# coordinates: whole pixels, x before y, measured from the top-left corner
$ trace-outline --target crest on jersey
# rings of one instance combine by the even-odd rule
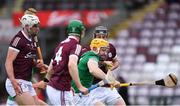
[[[112,58],[110,57],[112,57],[112,53],[108,53],[108,57]]]

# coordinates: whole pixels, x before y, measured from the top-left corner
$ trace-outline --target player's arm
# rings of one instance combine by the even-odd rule
[[[16,58],[19,52],[19,50],[11,47],[9,47],[6,60],[5,65],[5,66],[7,73],[8,77],[10,80],[14,88],[17,95],[21,94],[22,92],[19,84],[16,80],[14,74],[13,62]]]
[[[89,69],[90,73],[97,78],[102,79],[102,80],[105,79],[106,75],[98,66],[98,64],[97,59],[93,58],[90,58],[87,64]]]
[[[69,72],[76,85],[78,88],[82,86],[80,82],[78,71],[77,65],[78,59],[79,58],[75,55],[70,55],[69,58],[68,66],[69,70]]]
[[[38,59],[36,65],[36,67],[40,69],[41,71],[43,68],[43,71],[47,71],[48,69],[48,65],[44,64],[42,60]]]
[[[69,72],[71,76],[79,90],[85,94],[88,92],[87,88],[86,88],[83,86],[82,85],[79,78],[78,69],[77,65],[78,61],[78,56],[76,55],[70,55],[69,58],[68,66],[69,70]]]
[[[33,83],[33,87],[38,88],[45,89],[47,84],[49,81],[54,71],[53,70],[53,65],[52,67],[53,60],[51,60],[51,61],[46,72],[47,72],[43,80],[34,84]]]
[[[9,47],[6,60],[5,65],[5,66],[7,73],[8,77],[11,81],[15,80],[14,74],[13,63],[13,62],[16,58],[19,52],[20,51],[11,47]]]
[[[54,71],[53,70],[53,66],[52,65],[53,61],[52,59],[48,67],[46,76],[44,77],[49,80],[52,75]]]

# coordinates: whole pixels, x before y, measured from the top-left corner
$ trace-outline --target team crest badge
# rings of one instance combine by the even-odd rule
[[[108,57],[112,58],[110,57],[112,57],[112,53],[108,53]]]

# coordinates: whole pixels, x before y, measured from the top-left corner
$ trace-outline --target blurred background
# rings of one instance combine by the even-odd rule
[[[163,78],[170,73],[175,73],[179,79],[180,77],[180,4],[179,0],[1,0],[0,7],[0,104],[5,104],[7,97],[7,95],[4,84],[7,77],[4,64],[9,43],[12,38],[20,29],[19,19],[25,10],[31,7],[37,9],[41,24],[41,30],[39,34],[39,38],[43,56],[45,63],[49,64],[50,60],[53,55],[53,50],[58,43],[66,38],[65,29],[68,22],[72,19],[80,19],[86,24],[86,37],[81,41],[82,45],[87,45],[92,38],[93,30],[96,26],[101,25],[108,27],[109,31],[109,41],[116,47],[118,59],[121,63],[119,68],[115,70],[116,75],[123,78],[126,82],[135,82],[147,80],[157,80]],[[169,88],[157,86],[143,86],[129,87],[126,90],[126,98],[125,98],[129,105],[180,105],[180,86],[179,82],[176,88]],[[122,89],[121,92],[125,92]]]

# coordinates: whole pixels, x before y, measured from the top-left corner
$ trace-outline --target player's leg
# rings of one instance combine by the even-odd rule
[[[99,87],[95,89],[90,92],[96,99],[104,103],[106,103],[106,99],[108,95],[108,91],[107,93],[106,90],[104,92],[104,87]],[[102,88],[103,88],[103,89],[102,90]],[[102,92],[103,92],[103,93],[102,94]]]
[[[47,84],[46,91],[50,104],[53,105],[74,105],[73,97],[73,93],[70,91],[61,91],[54,88],[48,85]]]
[[[18,106],[18,105],[14,99],[13,97],[9,96],[8,97],[6,102],[6,106]]]
[[[15,91],[11,82],[8,78],[6,81],[6,89],[9,95],[14,98],[17,104],[22,105],[27,105],[25,104],[30,105],[35,105],[34,99],[33,98],[29,91],[27,84],[23,83],[26,82],[28,81],[26,81],[18,80],[19,83],[22,91],[23,93],[19,95],[16,95]],[[31,83],[29,82],[28,82],[29,84]]]
[[[125,101],[121,98],[117,98],[119,99],[115,99],[117,100],[113,103],[116,103],[113,105],[118,106],[126,106]]]
[[[106,104],[107,105],[117,105],[115,104],[119,105],[123,105],[121,106],[125,105],[125,103],[121,96],[119,94],[116,89],[111,90],[113,89],[106,87],[99,87],[91,91],[91,94],[98,100]]]
[[[35,102],[35,104],[40,105],[47,105],[45,102],[38,98],[38,95],[37,97],[36,92],[33,86],[32,85],[28,85],[29,93],[30,91],[31,97],[32,95]]]
[[[44,101],[40,100],[37,96],[35,90],[32,85],[33,84],[27,84],[26,87],[21,86],[23,87],[21,88],[27,88],[29,93],[31,94],[29,95],[33,97],[31,98],[34,100],[31,100],[35,103],[33,104],[40,105],[47,105]]]
[[[36,104],[39,105],[47,105],[47,104],[36,96],[33,96],[33,98]]]
[[[29,92],[24,92],[20,95],[16,95],[15,97],[15,101],[16,99],[17,104],[22,105],[36,105],[34,99]]]
[[[46,89],[46,93],[50,103],[50,105],[60,105],[61,104],[60,99],[60,91],[59,91],[48,85],[47,85]]]
[[[85,106],[83,105],[89,106],[93,105],[98,106],[105,106],[102,102],[96,99],[91,93],[92,92],[88,93],[90,94],[84,95],[79,96],[79,94],[75,94],[74,98],[75,104],[75,105],[80,106]]]
[[[36,93],[33,87],[32,88],[32,83],[28,81],[22,80],[18,80],[18,81],[20,85],[21,91],[22,89],[22,94],[18,95],[17,96],[10,80],[8,78],[6,81],[6,89],[8,93],[12,98],[13,96],[17,104],[22,105],[36,105],[36,102],[34,98],[32,97],[36,95]]]
[[[108,105],[122,106],[125,106],[126,105],[123,99],[120,95],[114,87],[114,89],[103,87],[103,89],[108,95],[107,94],[105,103]]]
[[[8,98],[6,102],[6,105],[9,106],[18,106],[18,105],[13,97],[9,96],[8,97]],[[43,101],[39,99],[38,98],[37,96],[33,96],[33,97],[36,102],[36,104],[42,105],[46,105],[47,104]]]
[[[75,105],[75,103],[73,99],[73,92],[71,91],[63,91],[62,93],[64,94],[64,98],[66,106],[67,105],[71,105],[69,106],[74,105]]]

